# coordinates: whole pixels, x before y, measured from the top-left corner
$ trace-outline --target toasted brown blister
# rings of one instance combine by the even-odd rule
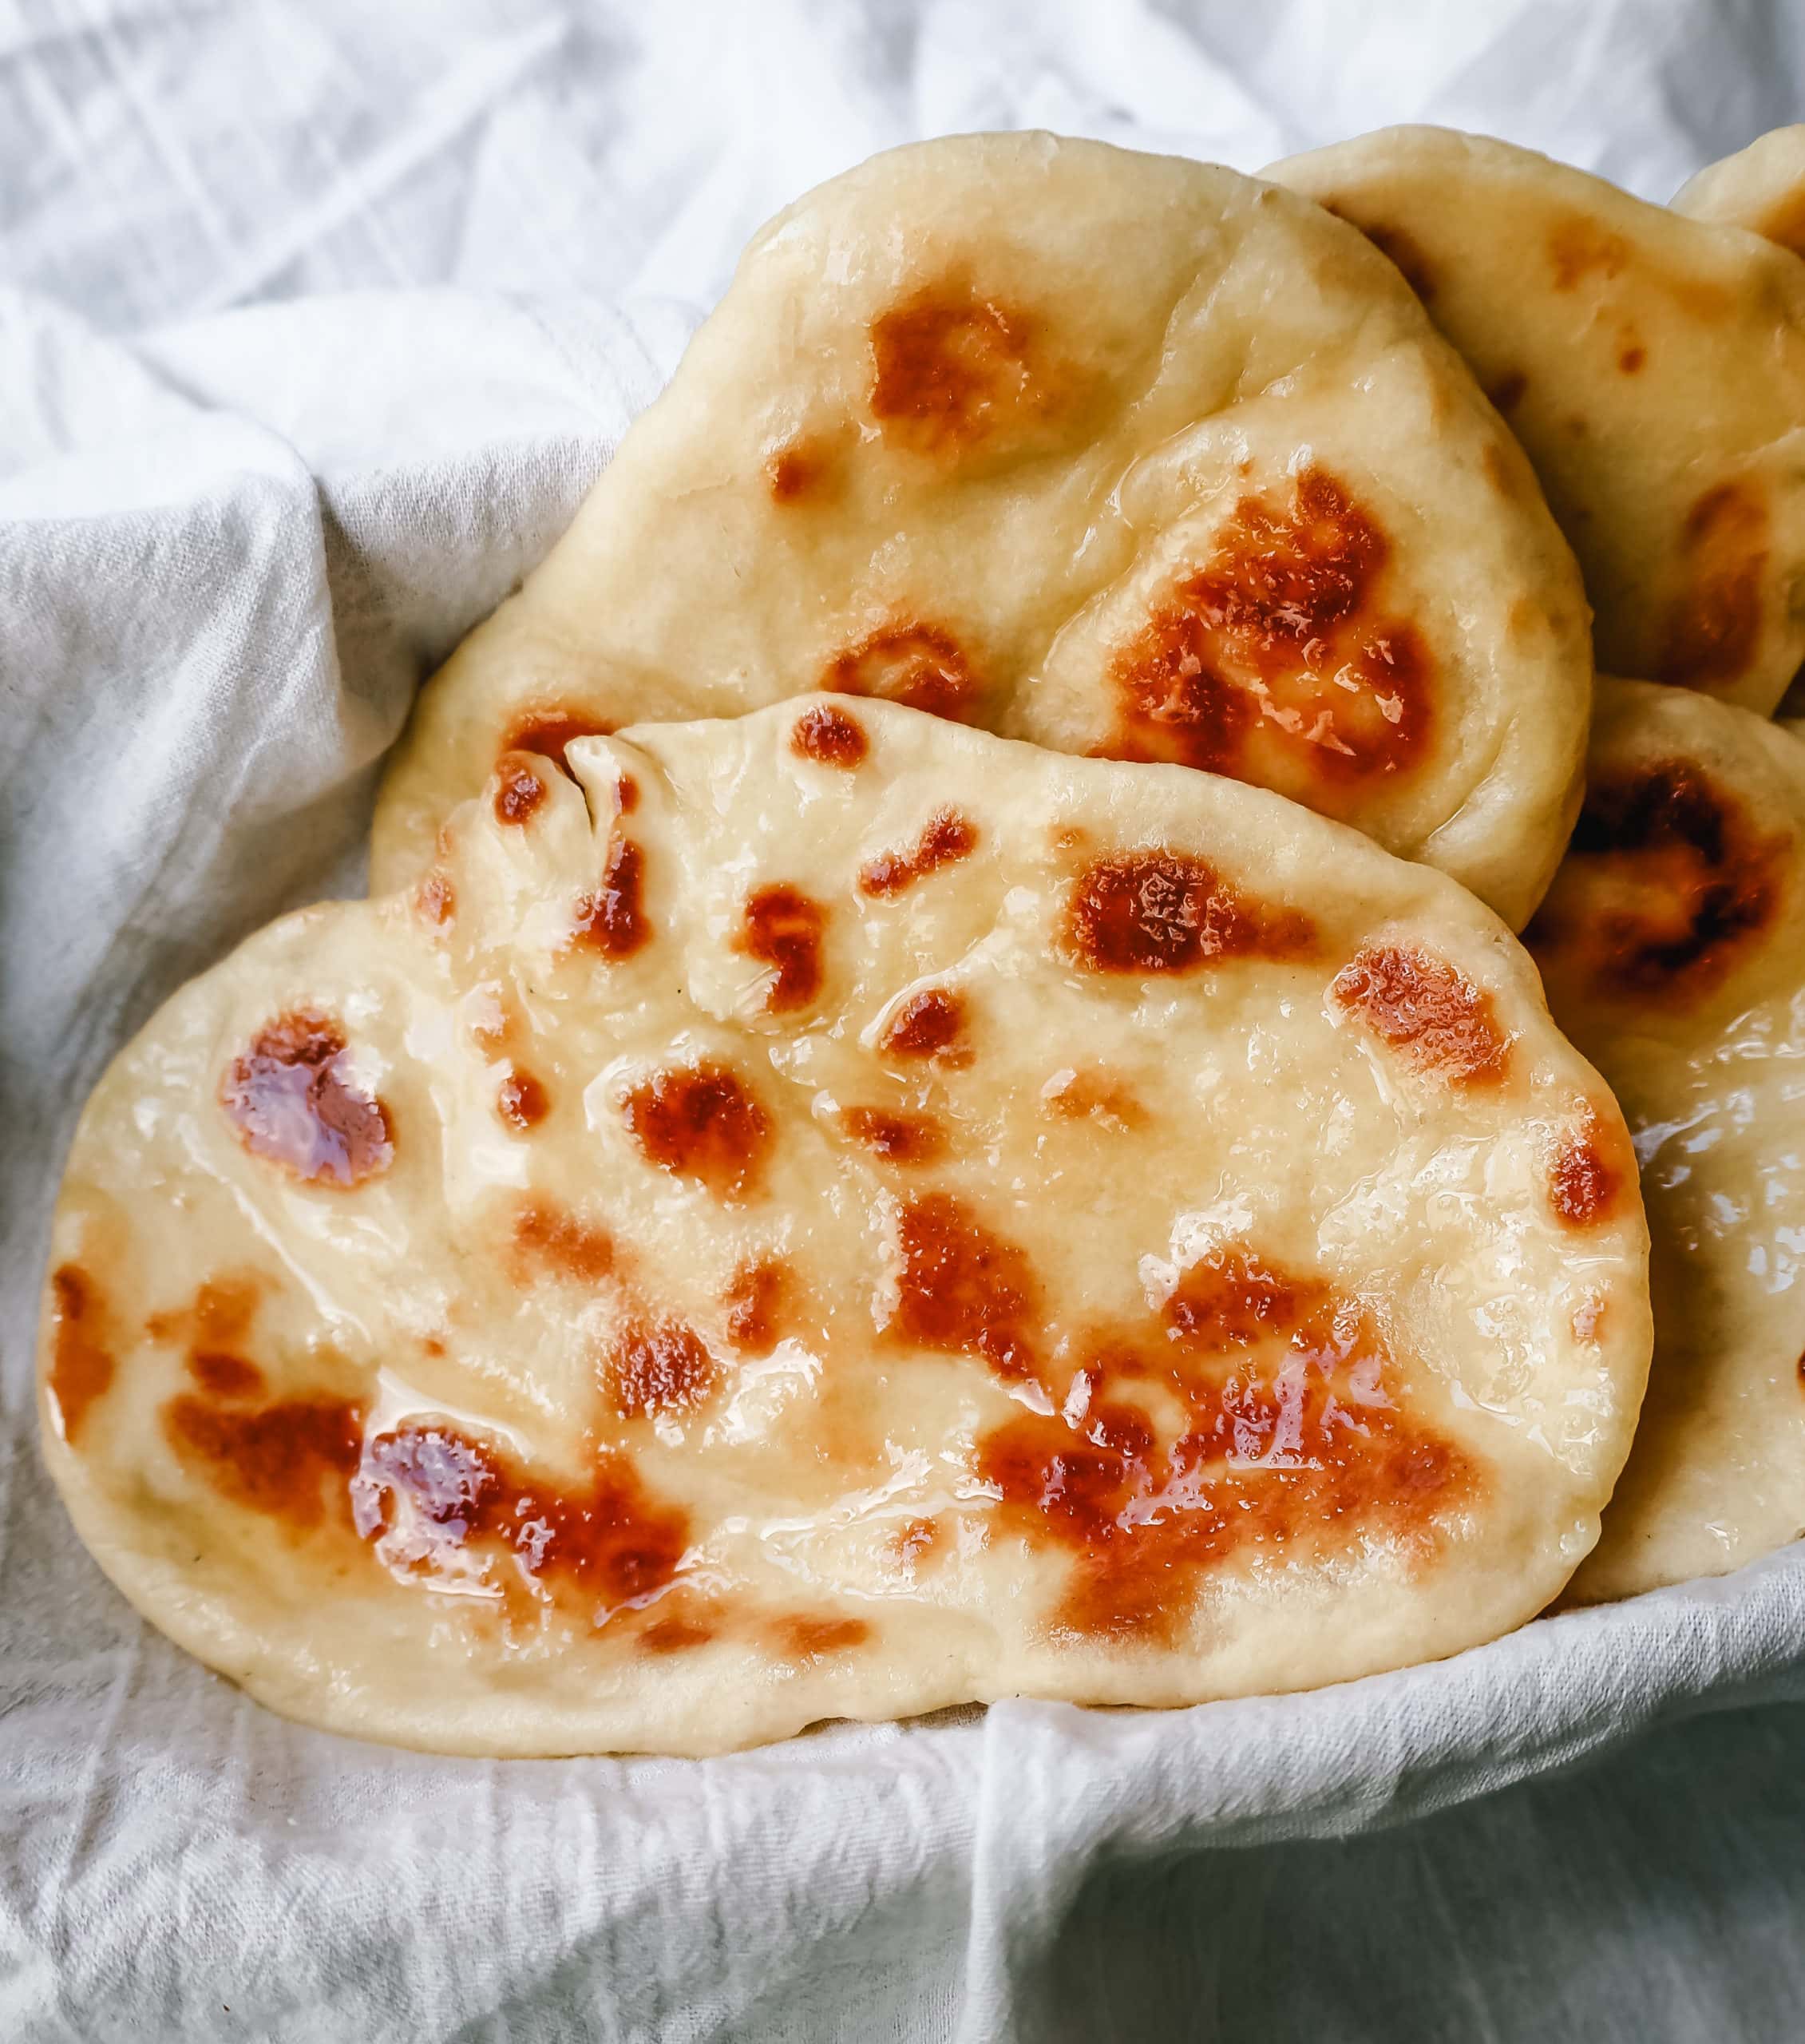
[[[1601,1600],[1737,1567],[1805,1531],[1805,1303],[1798,1283],[1805,1226],[1805,743],[1753,714],[1651,684],[1601,681],[1588,798],[1569,856],[1526,939],[1541,966],[1554,1017],[1615,1090],[1634,1140],[1653,1238],[1655,1365],[1634,1450],[1573,1595]],[[1620,1196],[1634,1163],[1590,1122],[1577,1128],[1554,1160],[1555,1211],[1580,1231]]]
[[[1455,1651],[1544,1606],[1586,1551],[1628,1445],[1648,1360],[1645,1238],[1625,1134],[1600,1079],[1550,1024],[1530,962],[1494,917],[1451,881],[1269,794],[1184,770],[1064,757],[889,705],[821,696],[730,720],[571,740],[557,766],[517,751],[445,829],[437,855],[454,914],[410,895],[315,909],[275,925],[171,1001],[105,1076],[79,1129],[57,1215],[40,1357],[46,1456],[86,1541],[121,1588],[172,1636],[276,1708],[339,1729],[462,1752],[711,1751],[790,1733],[821,1717],[884,1717],[1015,1693],[1153,1705],[1323,1682]],[[1051,432],[977,335],[944,406],[1008,442]],[[538,794],[497,804],[523,759]]]
[[[759,233],[663,398],[633,426],[558,548],[426,687],[380,798],[372,869],[378,890],[416,881],[444,815],[485,784],[508,747],[559,758],[572,733],[653,719],[732,715],[813,689],[899,703],[1073,753],[1170,761],[1268,786],[1457,876],[1516,925],[1539,898],[1576,808],[1590,687],[1589,624],[1577,568],[1515,445],[1405,285],[1360,236],[1292,196],[1221,168],[1033,134],[953,137],[889,153],[810,194]],[[857,770],[844,728],[823,708],[794,742],[824,767]]]
[[[1805,660],[1805,612],[1796,596],[1805,575],[1805,267],[1793,253],[1725,226],[1637,200],[1600,179],[1510,144],[1432,128],[1405,127],[1383,131],[1281,162],[1266,173],[1356,226],[1399,264],[1439,329],[1460,351],[1521,442],[1584,572],[1601,670],[1649,676],[1770,712]]]

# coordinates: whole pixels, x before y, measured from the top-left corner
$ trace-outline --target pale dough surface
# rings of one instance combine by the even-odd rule
[[[1744,228],[1805,257],[1805,123],[1772,129],[1732,156],[1706,166],[1686,183],[1672,201],[1674,209],[1697,219]]]
[[[437,864],[413,893],[287,917],[173,997],[111,1068],[81,1120],[57,1212],[41,1354],[45,1453],[86,1543],[127,1596],[173,1638],[279,1710],[340,1730],[459,1752],[717,1751],[840,1715],[882,1718],[1015,1693],[1153,1705],[1315,1685],[1454,1652],[1542,1609],[1589,1549],[1629,1442],[1649,1355],[1645,1233],[1625,1131],[1599,1078],[1550,1024],[1531,962],[1499,921],[1451,881],[1265,792],[1185,770],[1072,759],[889,705],[819,696],[724,723],[651,727],[571,747],[576,780],[521,755],[451,820]]]
[[[437,826],[516,742],[555,751],[572,730],[746,710],[823,686],[882,695],[1071,752],[1171,759],[1268,785],[1455,875],[1517,927],[1547,884],[1576,808],[1590,691],[1589,622],[1577,571],[1517,446],[1396,274],[1354,232],[1288,193],[1217,167],[1031,133],[952,137],[883,154],[807,196],[759,232],[663,397],[634,424],[563,541],[425,687],[379,798],[372,886],[403,885],[424,868]]]

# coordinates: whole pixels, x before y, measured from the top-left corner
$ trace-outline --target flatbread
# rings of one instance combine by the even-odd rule
[[[85,1542],[125,1594],[177,1641],[279,1710],[339,1730],[466,1753],[708,1752],[789,1733],[823,1717],[887,1717],[1015,1693],[1151,1705],[1320,1683],[1454,1652],[1542,1608],[1585,1551],[1629,1443],[1649,1357],[1645,1232],[1625,1131],[1601,1082],[1550,1025],[1526,954],[1456,885],[1272,795],[1184,770],[1062,758],[889,705],[819,696],[730,723],[655,727],[568,748],[580,787],[542,758],[511,755],[413,896],[319,907],[281,921],[172,1000],[106,1075],[80,1125],[57,1214],[42,1349],[45,1453]]]
[[[1737,1567],[1805,1531],[1805,1289],[1799,1282],[1805,1246],[1805,744],[1752,714],[1645,683],[1601,682],[1586,807],[1569,856],[1529,934],[1556,1019],[1614,1087],[1636,1139],[1651,1228],[1656,1358],[1637,1443],[1595,1552],[1575,1579],[1575,1598],[1601,1600]]]
[[[1674,209],[1695,219],[1744,228],[1805,257],[1805,125],[1794,125],[1770,131],[1738,153],[1705,167],[1685,184],[1672,201]]]
[[[1805,657],[1805,265],[1778,248],[1634,199],[1600,179],[1508,144],[1431,128],[1405,126],[1288,160],[1267,172],[1363,228],[1396,263],[1516,431],[1585,572],[1600,669],[1682,684],[1764,712],[1774,709]]]
[[[470,636],[425,691],[385,783],[375,819],[372,885],[379,891],[417,878],[445,815],[478,788],[510,743],[556,754],[569,735],[639,720],[734,714],[821,687],[885,697],[1068,751],[1174,759],[1265,783],[1452,873],[1518,925],[1551,875],[1577,806],[1591,659],[1579,576],[1515,446],[1389,266],[1320,211],[1228,170],[1037,134],[939,140],[882,156],[806,196],[761,232],[662,399],[634,425],[565,537],[519,593]]]

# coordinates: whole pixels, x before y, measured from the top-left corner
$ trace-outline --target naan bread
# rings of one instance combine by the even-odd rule
[[[1672,202],[1675,210],[1699,220],[1744,228],[1805,257],[1805,124],[1771,130],[1741,151],[1704,168],[1684,185]]]
[[[1656,1357],[1640,1431],[1596,1551],[1575,1579],[1576,1598],[1601,1600],[1738,1567],[1805,1531],[1805,745],[1752,714],[1649,683],[1601,683],[1587,802],[1570,854],[1529,935],[1556,1019],[1614,1087],[1636,1139],[1651,1229]]]
[[[1176,760],[1266,784],[1454,874],[1518,925],[1540,897],[1577,811],[1591,679],[1579,576],[1518,450],[1389,266],[1320,210],[1226,170],[1037,134],[942,140],[886,154],[809,195],[760,232],[662,399],[635,424],[560,546],[426,688],[378,802],[372,860],[378,891],[416,879],[449,810],[478,789],[509,744],[556,755],[569,736],[638,720],[735,714],[821,687],[888,698],[1068,751]]]
[[[1597,177],[1498,141],[1429,128],[1399,128],[1293,158],[1267,172],[1357,225],[1393,259],[1515,430],[1585,573],[1600,668],[1682,684],[1765,712],[1774,709],[1805,656],[1805,265],[1780,249],[1636,200]]]
[[[1451,1652],[1528,1618],[1585,1555],[1629,1443],[1649,1357],[1645,1230],[1625,1133],[1609,1094],[1549,1021],[1526,955],[1462,889],[1273,796],[1184,770],[1064,759],[887,705],[818,697],[730,723],[653,727],[569,748],[580,788],[544,759],[511,755],[412,898],[319,907],[281,921],[173,999],[109,1072],[81,1122],[57,1212],[42,1349],[46,1453],[85,1541],[125,1594],[176,1639],[276,1708],[323,1725],[432,1748],[496,1753],[729,1749],[834,1715],[881,1718],[1015,1693],[1155,1705],[1324,1682]]]

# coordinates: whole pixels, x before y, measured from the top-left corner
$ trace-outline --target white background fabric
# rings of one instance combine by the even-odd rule
[[[410,1757],[298,1730],[245,1702],[139,1625],[74,1543],[35,1455],[29,1361],[49,1198],[73,1115],[107,1056],[169,989],[281,908],[358,886],[373,775],[420,676],[546,548],[766,213],[872,149],[924,133],[1032,122],[1256,166],[1278,153],[1397,118],[1441,119],[1546,146],[1662,199],[1700,162],[1805,110],[1805,16],[1791,1],[1346,0],[691,6],[521,0],[0,0],[0,2036],[10,2039],[627,2039],[1763,2038],[1805,2034],[1805,1552],[1613,1611],[1551,1620],[1455,1662],[1313,1695],[1145,1716],[1021,1705],[904,1728],[840,1729],[724,1762],[485,1765]]]

